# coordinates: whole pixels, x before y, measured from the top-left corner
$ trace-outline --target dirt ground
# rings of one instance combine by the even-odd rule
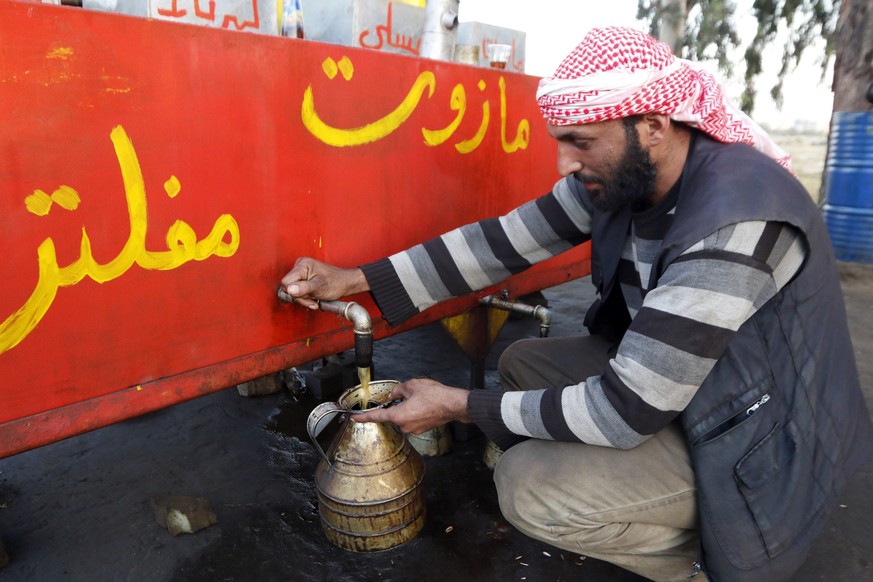
[[[255,398],[242,398],[231,389],[0,461],[0,536],[11,561],[0,573],[0,582],[37,581],[298,581],[471,581],[493,580],[630,582],[642,579],[602,562],[563,552],[523,537],[501,518],[489,469],[482,463],[483,436],[461,430],[450,454],[427,459],[425,483],[428,516],[424,530],[411,542],[386,552],[367,554],[350,553],[328,544],[320,529],[313,476],[318,456],[305,434],[304,419],[315,402],[311,397],[294,398],[289,392]],[[873,581],[873,497],[873,466],[871,462],[855,477],[795,581]],[[424,374],[455,385],[468,385],[469,361],[435,324],[375,344],[375,377],[400,379]],[[840,268],[862,382],[869,403],[873,406],[873,266],[841,264]],[[172,536],[156,523],[148,498],[161,491],[207,498],[218,517],[218,523],[197,533]],[[581,315],[592,295],[587,279],[545,290],[553,316],[553,337],[581,331]],[[509,321],[490,356],[486,384],[494,387],[496,355],[514,339],[537,335],[536,321]]]
[[[798,179],[804,186],[816,202],[820,202],[822,197],[822,178],[825,167],[827,152],[828,132],[807,132],[771,131],[770,133],[777,143],[791,155],[793,168],[797,174]]]

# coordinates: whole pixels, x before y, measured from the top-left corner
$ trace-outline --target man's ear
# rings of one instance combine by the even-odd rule
[[[659,113],[647,113],[642,116],[640,131],[644,134],[642,137],[650,147],[658,144],[663,141],[671,124],[669,116]]]

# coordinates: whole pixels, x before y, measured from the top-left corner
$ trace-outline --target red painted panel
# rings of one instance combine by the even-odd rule
[[[550,189],[556,178],[554,152],[535,105],[536,77],[286,38],[217,30],[63,7],[9,1],[0,3],[0,246],[3,250],[0,302],[0,457],[197,396],[349,347],[353,340],[344,321],[277,302],[275,286],[297,256],[306,255],[348,266],[370,261],[477,218],[498,214]],[[588,273],[586,248],[518,276],[508,287],[519,293],[545,287]],[[476,297],[458,299],[421,316],[403,329],[473,307]],[[395,333],[377,319],[377,337]],[[368,296],[355,298],[377,315]]]

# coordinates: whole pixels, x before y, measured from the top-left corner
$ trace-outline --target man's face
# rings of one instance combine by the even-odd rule
[[[650,199],[654,193],[656,173],[656,165],[650,160],[648,148],[642,146],[635,124],[626,124],[622,119],[591,124],[563,126],[547,125],[547,130],[558,143],[558,171],[563,176],[574,175],[587,191],[594,206],[603,211],[616,211],[635,201]]]

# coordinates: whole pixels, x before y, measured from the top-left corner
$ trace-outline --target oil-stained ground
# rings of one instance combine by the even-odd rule
[[[473,431],[460,431],[450,454],[426,459],[427,523],[413,541],[392,550],[370,554],[351,553],[332,546],[321,533],[313,475],[319,456],[305,434],[305,418],[316,401],[310,396],[295,398],[288,392],[254,398],[242,398],[234,388],[0,461],[0,536],[11,561],[0,573],[0,581],[294,581],[375,580],[398,581],[635,581],[643,579],[605,563],[561,551],[522,536],[500,516],[490,470],[481,462],[485,439]],[[869,464],[853,480],[796,582],[873,580],[873,495],[873,464]],[[469,362],[436,324],[375,343],[375,378],[403,379],[424,374],[454,385],[469,385]],[[868,402],[873,403],[873,267],[843,264],[841,269],[858,361]],[[162,492],[207,498],[219,522],[197,533],[173,536],[156,524],[149,497]],[[592,298],[588,279],[545,290],[554,319],[552,336],[580,333],[583,312]],[[509,321],[489,358],[486,384],[496,387],[496,355],[512,340],[538,334],[538,323],[529,319]]]

